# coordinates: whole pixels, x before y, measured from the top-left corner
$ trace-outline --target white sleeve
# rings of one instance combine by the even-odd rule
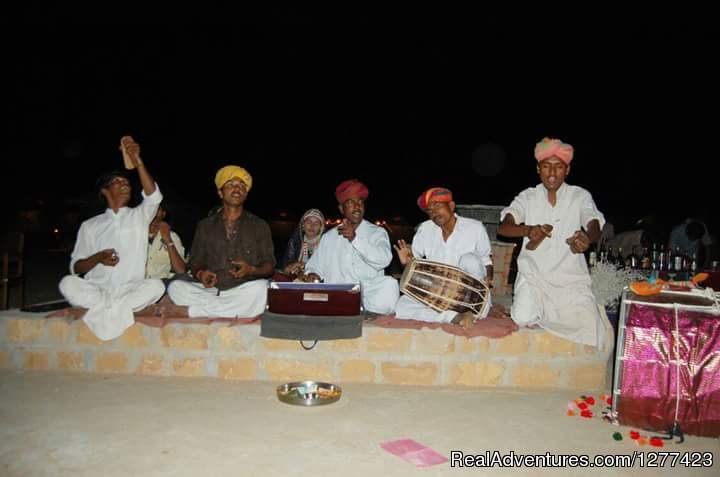
[[[580,209],[580,215],[581,225],[587,229],[588,224],[593,220],[598,220],[600,229],[602,229],[605,223],[604,215],[598,210],[589,192],[585,191],[581,199],[582,201]]]
[[[426,230],[425,223],[422,223],[418,228],[413,238],[411,246],[413,255],[416,258],[427,258]]]
[[[163,201],[163,196],[156,182],[155,187],[155,191],[149,195],[146,195],[144,191],[141,191],[143,199],[141,203],[138,207],[146,223],[150,224],[156,213],[159,205]]]
[[[379,227],[372,230],[368,237],[360,237],[356,236],[352,243],[354,249],[358,251],[363,261],[376,270],[383,270],[392,262],[392,253],[390,245],[389,237],[385,229]]]
[[[171,239],[176,249],[176,250],[180,256],[184,261],[186,260],[185,251],[184,247],[180,238],[179,235],[172,231],[170,232],[171,236]]]
[[[323,271],[325,268],[323,258],[328,253],[328,247],[332,247],[332,245],[329,241],[330,239],[327,233],[322,236],[317,248],[305,265],[304,272],[307,274],[314,273],[323,278],[325,277]]]
[[[490,241],[486,230],[483,224],[479,224],[478,231],[474,253],[478,256],[484,266],[493,266],[492,255],[492,250]]]
[[[80,260],[86,259],[98,251],[94,243],[94,237],[90,230],[87,222],[83,222],[80,227],[72,254],[71,253],[70,270],[71,275],[77,275],[74,269],[74,265]]]
[[[508,207],[503,209],[500,214],[500,222],[502,222],[507,214],[511,214],[513,217],[516,224],[524,224],[527,213],[528,203],[528,191],[526,190],[517,195]]]

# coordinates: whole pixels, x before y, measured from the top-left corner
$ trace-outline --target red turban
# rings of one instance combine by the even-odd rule
[[[369,192],[367,187],[362,183],[356,179],[351,179],[343,182],[336,187],[335,195],[338,203],[342,204],[347,200],[351,198],[358,198],[363,200],[367,199]]]
[[[452,192],[445,188],[439,187],[435,187],[427,190],[421,194],[418,198],[417,203],[420,208],[424,210],[428,208],[428,205],[431,200],[438,202],[449,202],[453,201]]]
[[[572,146],[563,142],[558,139],[552,139],[547,137],[535,145],[534,155],[538,162],[551,157],[556,156],[566,164],[569,164],[573,158],[574,150]]]

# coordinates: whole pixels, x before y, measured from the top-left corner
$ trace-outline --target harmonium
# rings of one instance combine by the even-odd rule
[[[680,291],[667,291],[651,296],[638,296],[626,288],[622,295],[613,383],[613,400],[611,417],[619,424],[655,431],[682,438],[684,434],[712,437],[720,437],[720,307],[717,294],[710,288],[702,290]]]
[[[302,340],[320,340],[356,338],[362,335],[361,288],[359,284],[336,284],[289,282],[271,282],[268,290],[267,311],[263,314],[261,322],[261,336],[271,338]]]
[[[334,284],[291,282],[271,282],[268,291],[268,311],[273,313],[311,315],[343,316],[360,314],[361,302],[360,284]]]

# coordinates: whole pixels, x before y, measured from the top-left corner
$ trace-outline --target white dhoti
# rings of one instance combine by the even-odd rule
[[[554,202],[550,202],[548,189],[541,183],[520,193],[509,206],[501,211],[501,222],[510,214],[516,224],[552,224],[552,235],[543,239],[534,251],[526,248],[530,237],[525,237],[517,262],[518,269],[511,312],[513,320],[520,326],[538,325],[551,333],[571,341],[602,348],[608,336],[605,323],[592,292],[592,284],[584,255],[572,251],[566,240],[581,230],[590,230],[593,223],[601,229],[605,223],[604,216],[597,208],[589,192],[580,187],[562,183],[555,192]]]
[[[63,278],[59,285],[60,292],[71,305],[88,309],[83,320],[94,334],[101,340],[110,340],[121,336],[125,330],[134,323],[133,311],[138,311],[158,301],[166,291],[162,280],[152,279],[139,280],[120,285],[114,288],[103,288],[89,281],[74,275],[68,275]]]
[[[450,323],[456,316],[458,312],[450,310],[441,312],[437,312],[425,304],[409,296],[404,295],[399,298],[395,308],[396,318],[401,319],[412,319],[420,321],[442,323]],[[460,257],[458,267],[464,271],[479,278],[484,278],[486,274],[485,266],[477,256],[473,254],[466,254]],[[478,318],[486,318],[491,307],[491,296],[489,292],[487,296],[488,305],[484,313]]]
[[[397,280],[389,276],[380,276],[374,279],[361,281],[362,302],[364,309],[370,312],[381,314],[389,314],[393,312],[399,295],[399,286]]]
[[[602,317],[595,299],[589,286],[565,287],[557,289],[542,279],[535,282],[519,273],[515,285],[511,315],[514,321],[520,326],[538,325],[553,334],[571,341],[603,348],[607,339],[607,318]]]
[[[188,314],[190,318],[205,317],[215,318],[220,317],[240,318],[258,316],[266,310],[268,281],[261,279],[247,282],[233,288],[220,291],[216,288],[205,288],[201,283],[178,280],[171,282],[168,288],[168,294],[175,304],[188,307]]]

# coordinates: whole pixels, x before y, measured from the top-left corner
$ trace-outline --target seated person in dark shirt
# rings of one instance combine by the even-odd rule
[[[252,186],[252,178],[246,170],[237,166],[226,166],[218,171],[214,180],[223,206],[216,213],[200,221],[197,226],[190,254],[189,264],[195,281],[176,280],[169,285],[168,294],[175,304],[187,306],[189,317],[252,317],[261,314],[266,308],[268,278],[273,274],[275,260],[270,229],[266,222],[244,209],[244,203]]]

